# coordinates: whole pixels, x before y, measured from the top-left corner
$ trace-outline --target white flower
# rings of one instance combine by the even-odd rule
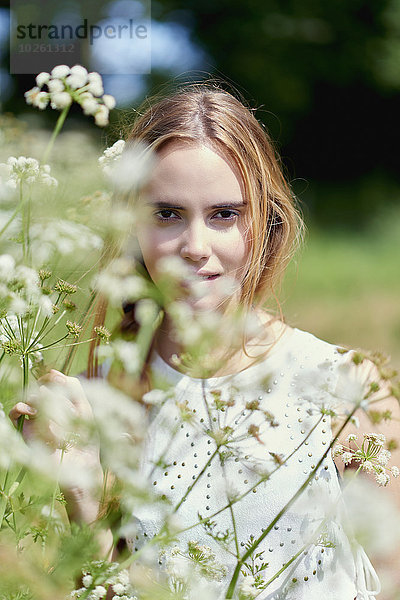
[[[389,483],[390,479],[389,475],[386,474],[386,472],[380,472],[382,473],[378,473],[375,475],[375,479],[379,486],[385,486]]]
[[[11,255],[7,254],[2,254],[0,257],[0,278],[7,281],[14,275],[15,265],[15,259]]]
[[[24,315],[27,311],[28,309],[28,305],[26,301],[22,298],[21,297],[14,294],[11,299],[10,304],[10,310],[11,310],[16,314],[20,315]]]
[[[78,76],[70,75],[66,78],[66,84],[72,89],[77,89],[83,86],[84,84],[84,80]]]
[[[142,398],[145,404],[158,405],[163,403],[169,396],[168,392],[166,392],[163,390],[158,389],[154,389],[149,392],[145,393]]]
[[[53,68],[51,72],[51,76],[54,78],[63,78],[70,74],[70,68],[66,65],[58,65]]]
[[[85,115],[94,115],[98,109],[99,108],[99,104],[97,100],[91,95],[86,97],[85,97],[83,101],[81,102],[81,106]]]
[[[258,595],[259,591],[254,586],[255,582],[255,578],[252,576],[245,576],[240,585],[240,593],[246,597],[247,598],[254,598]]]
[[[348,442],[356,441],[358,438],[358,436],[354,434],[349,434],[346,439],[347,443]]]
[[[33,88],[29,90],[24,93],[24,96],[26,100],[27,104],[33,104],[37,96],[40,92],[40,88],[38,87],[33,87]]]
[[[353,458],[353,453],[349,452],[343,452],[343,454],[341,456],[343,463],[346,465],[350,464]]]
[[[122,585],[127,586],[130,584],[130,580],[129,573],[125,568],[124,570],[120,571],[117,576],[117,581],[122,584]]]
[[[360,421],[358,417],[358,416],[353,415],[350,419],[350,421],[349,422],[355,426],[358,430],[360,427]]]
[[[106,596],[107,590],[102,586],[96,586],[94,590],[91,592],[90,597],[91,598],[94,600],[100,600]]]
[[[93,579],[92,575],[88,574],[82,578],[82,583],[85,588],[89,588],[91,585],[93,581]]]
[[[124,586],[120,583],[117,583],[113,584],[113,590],[114,592],[117,596],[121,596],[125,591],[125,586]]]
[[[123,340],[117,340],[111,344],[114,351],[114,355],[122,364],[127,373],[131,373],[136,374],[140,366],[140,353],[138,345],[136,343]]]
[[[134,301],[144,294],[146,287],[144,280],[138,275],[132,273],[132,264],[128,261],[123,259],[119,259],[114,261],[95,278],[94,284],[97,290],[104,294],[105,296],[113,306],[121,306],[122,302],[127,301]]]
[[[373,433],[364,433],[364,438],[369,442],[377,446],[383,447],[386,441],[386,438],[384,434],[377,433],[371,432]]]
[[[61,80],[57,79],[51,79],[48,83],[47,85],[50,93],[59,93],[65,91],[65,86],[63,82]]]
[[[51,107],[54,109],[60,109],[60,110],[70,105],[72,101],[72,99],[69,93],[65,92],[61,92],[57,93],[52,93],[51,96]]]
[[[333,448],[333,452],[332,453],[335,457],[343,454],[344,452],[344,447],[340,444],[335,444],[337,445]]]
[[[9,178],[7,182],[8,186],[16,187],[19,182],[24,181],[29,184],[37,182],[49,185],[57,185],[57,181],[49,175],[50,167],[46,165],[41,166],[37,160],[33,158],[27,158],[23,156],[17,157],[9,157],[5,166],[3,163],[0,167],[7,170]]]
[[[51,221],[47,223],[35,223],[31,228],[31,237],[32,255],[36,265],[41,265],[46,262],[56,253],[63,255],[69,255],[75,252],[86,252],[102,248],[102,240],[85,226],[77,223],[60,220],[59,222]]]
[[[382,450],[377,457],[377,461],[380,465],[385,466],[386,466],[391,457],[391,452],[387,450]]]
[[[46,72],[40,72],[36,77],[36,81],[38,87],[39,85],[40,89],[43,85],[48,83],[50,76],[50,74]]]
[[[36,106],[41,110],[44,110],[47,106],[49,101],[49,97],[47,93],[45,92],[41,92],[39,93],[38,93],[33,103]]]
[[[122,192],[129,192],[132,188],[143,185],[149,177],[154,163],[153,157],[147,146],[142,143],[132,143],[123,146],[121,142],[116,148],[115,153],[120,151],[120,157],[114,161],[108,160],[100,161],[100,163],[105,173],[114,187]],[[110,157],[104,154],[105,159],[118,156],[116,153]],[[107,170],[103,168],[107,165]]]
[[[400,472],[399,468],[396,466],[392,466],[391,469],[390,468],[392,474],[395,478],[399,476]]]
[[[69,74],[66,79],[66,83],[73,89],[77,89],[84,86],[87,82],[88,78],[88,72],[83,66],[79,65],[74,65],[71,69]]]
[[[135,308],[135,316],[137,320],[140,324],[146,323],[153,322],[157,316],[159,312],[159,308],[153,300],[149,299],[141,299],[137,304]]]
[[[95,96],[101,96],[104,92],[104,90],[101,76],[96,72],[90,72],[88,75],[88,80],[89,82],[88,87],[88,91],[90,92]]]
[[[53,313],[53,304],[51,300],[48,296],[44,295],[42,295],[39,300],[39,305],[43,314],[48,317],[50,317]]]
[[[103,101],[106,107],[110,110],[111,110],[115,107],[116,103],[115,99],[112,95],[106,94],[104,94],[102,98]]]
[[[115,160],[119,158],[125,148],[126,142],[121,139],[114,143],[111,147],[106,148],[103,153],[103,154],[98,160],[98,162],[103,171],[106,175],[110,175],[112,166]],[[98,103],[95,100],[97,110]]]
[[[179,553],[179,549],[177,550],[173,549],[169,555],[166,560],[165,569],[168,575],[173,579],[179,581],[186,582],[189,578],[192,571],[190,561],[184,556]]]
[[[374,471],[374,467],[372,463],[368,460],[365,460],[362,464],[362,469],[367,472],[370,473]]]
[[[96,125],[103,127],[107,125],[109,121],[109,109],[104,105],[99,105],[98,109],[94,116]]]

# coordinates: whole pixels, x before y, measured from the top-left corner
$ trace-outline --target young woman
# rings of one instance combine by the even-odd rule
[[[232,597],[236,584],[242,585],[242,593],[265,600],[290,599],[369,600],[380,590],[373,569],[361,548],[353,549],[336,514],[341,495],[338,475],[330,454],[332,436],[329,407],[335,405],[342,369],[352,361],[335,347],[276,319],[265,309],[302,234],[302,222],[268,135],[249,109],[229,93],[212,86],[190,86],[169,97],[152,103],[135,121],[126,144],[142,142],[153,151],[157,160],[141,200],[148,216],[138,227],[137,238],[145,268],[156,285],[165,275],[165,261],[172,259],[181,267],[182,299],[193,319],[215,319],[221,335],[215,337],[205,360],[196,362],[188,372],[182,359],[184,346],[168,307],[154,337],[145,367],[149,380],[161,378],[175,390],[153,413],[141,466],[160,501],[159,505],[142,506],[135,510],[136,535],[129,542],[134,552],[160,531],[166,512],[173,510],[185,531],[176,536],[183,553],[191,539],[210,546],[224,569],[218,587],[220,597]],[[46,379],[75,387],[74,408],[88,413],[86,402],[75,380],[53,371]],[[96,511],[95,501],[70,494],[78,517],[90,522]],[[137,331],[135,305],[128,305],[123,324],[124,330]],[[32,408],[19,402],[10,414],[14,421]],[[222,329],[233,314],[241,314],[235,328]],[[182,402],[191,416],[177,427]],[[363,390],[365,373],[358,375]],[[95,451],[89,459],[98,464]]]

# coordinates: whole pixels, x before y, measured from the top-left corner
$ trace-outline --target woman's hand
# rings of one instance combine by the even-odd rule
[[[72,520],[90,523],[96,520],[99,508],[99,491],[102,486],[103,474],[99,456],[99,446],[93,433],[94,425],[92,409],[85,395],[79,379],[67,376],[55,370],[38,379],[38,392],[30,394],[25,402],[19,402],[11,409],[9,416],[16,427],[21,416],[26,417],[23,424],[22,434],[27,443],[41,442],[45,444],[60,475],[60,485],[66,498],[69,512]]]

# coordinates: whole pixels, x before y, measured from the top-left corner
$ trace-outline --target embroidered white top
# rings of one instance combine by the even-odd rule
[[[255,552],[246,557],[245,564],[261,568],[259,573],[267,586],[256,596],[261,600],[321,600],[369,600],[380,590],[367,590],[368,586],[379,587],[374,571],[362,550],[351,547],[338,516],[341,493],[337,472],[329,450],[332,437],[330,417],[323,409],[335,402],[334,391],[340,372],[339,366],[347,359],[333,346],[297,329],[288,329],[265,359],[237,374],[204,380],[190,377],[175,370],[155,354],[152,364],[153,373],[171,383],[173,393],[160,405],[154,407],[142,464],[143,471],[162,500],[159,504],[139,507],[135,512],[137,535],[131,542],[133,550],[158,532],[165,514],[173,509],[185,530],[178,535],[179,546],[185,551],[190,540],[210,546],[219,561],[227,567],[227,574],[218,585],[220,597],[224,597],[238,561],[253,542],[263,536]],[[372,573],[372,581],[367,581],[367,570]],[[208,522],[199,525],[199,515]],[[240,573],[239,584],[246,579]],[[241,569],[250,573],[246,565]]]

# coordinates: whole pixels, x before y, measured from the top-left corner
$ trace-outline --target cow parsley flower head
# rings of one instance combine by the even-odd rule
[[[110,175],[114,161],[120,157],[125,147],[126,143],[123,139],[119,139],[110,147],[106,148],[103,153],[103,155],[97,160],[100,166],[105,175]]]
[[[342,460],[345,465],[349,465],[352,461],[353,457],[353,453],[349,452],[343,452],[341,456]]]
[[[118,140],[114,145],[104,151],[103,156],[99,158],[99,164],[107,178],[115,189],[122,192],[128,192],[134,188],[142,186],[149,179],[154,162],[153,156],[146,145],[140,142],[127,144],[122,140]]]
[[[145,280],[133,271],[132,262],[120,257],[108,265],[95,279],[94,284],[97,290],[107,298],[112,306],[121,306],[122,302],[135,301],[145,294],[146,288]]]
[[[85,115],[94,115],[96,125],[103,127],[107,125],[109,120],[109,111],[115,107],[115,99],[110,94],[104,94],[101,76],[94,72],[90,73],[81,65],[75,65],[71,68],[66,65],[58,65],[52,69],[51,73],[41,72],[36,78],[36,86],[24,93],[26,102],[42,110],[50,103],[51,108],[58,110],[66,109],[74,102],[80,104]],[[43,86],[47,86],[47,91],[42,90]]]
[[[348,436],[347,441],[353,441],[355,447],[346,447],[340,444],[336,446],[333,452],[333,456],[341,456],[345,465],[349,465],[353,462],[362,470],[368,473],[374,474],[375,479],[379,486],[386,486],[390,480],[390,472],[395,478],[400,472],[396,466],[386,468],[391,457],[391,452],[383,447],[387,438],[382,434],[376,433],[364,433],[361,445],[357,441],[358,437],[351,434]]]
[[[29,185],[36,183],[40,183],[49,186],[57,186],[58,182],[54,177],[50,176],[50,166],[46,164],[42,165],[34,158],[22,156],[16,157],[12,156],[8,158],[6,163],[0,163],[0,170],[7,176],[6,185],[14,189],[21,183],[25,183]]]
[[[250,600],[250,599],[254,598],[259,594],[259,590],[255,586],[256,582],[254,576],[246,575],[242,581],[239,587],[240,595],[245,598]]]
[[[82,583],[85,588],[89,588],[93,582],[93,578],[92,575],[88,574],[85,574],[82,579]]]
[[[92,251],[101,249],[103,243],[100,237],[83,224],[60,219],[59,221],[52,220],[35,223],[31,226],[30,232],[32,255],[36,265],[41,265],[47,262],[53,257],[54,253],[58,253],[65,256],[75,253],[87,253]]]
[[[389,475],[386,472],[382,471],[384,472],[376,473],[375,478],[376,481],[378,485],[384,487],[389,483],[390,479]]]

